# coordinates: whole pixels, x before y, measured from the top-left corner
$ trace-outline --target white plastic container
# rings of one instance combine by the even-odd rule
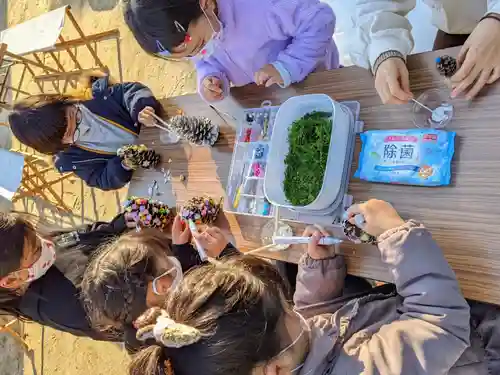
[[[343,181],[345,177],[344,171],[349,160],[348,151],[351,117],[350,112],[343,109],[341,104],[333,100],[325,94],[313,94],[293,97],[283,103],[277,114],[270,144],[266,176],[264,182],[264,192],[266,197],[272,204],[289,208],[298,208],[312,211],[329,209],[341,193]],[[284,160],[289,151],[288,132],[293,122],[307,114],[315,111],[332,112],[332,128],[329,152],[321,191],[313,202],[305,206],[293,206],[286,198],[283,187],[286,166]]]

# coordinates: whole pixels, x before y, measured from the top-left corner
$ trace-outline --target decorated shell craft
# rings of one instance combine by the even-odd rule
[[[135,221],[138,227],[142,227],[164,229],[174,220],[174,214],[170,208],[166,204],[150,199],[135,197],[131,197],[124,203],[124,209],[126,213],[129,213],[128,217],[134,221]]]
[[[369,244],[376,245],[377,241],[376,237],[371,235],[367,233],[363,230],[350,222],[348,220],[344,220],[342,224],[344,233],[349,239],[351,241],[357,244]]]
[[[189,200],[183,207],[181,211],[181,216],[186,220],[191,220],[198,224],[211,224],[215,222],[220,211],[222,206],[222,197],[217,203],[213,198],[205,196],[206,197],[195,197]]]

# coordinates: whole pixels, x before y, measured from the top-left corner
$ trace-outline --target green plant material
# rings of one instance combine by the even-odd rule
[[[288,137],[289,145],[289,152],[285,159],[286,170],[283,185],[285,195],[289,202],[295,206],[304,206],[313,202],[317,197],[322,187],[327,161],[332,129],[331,113],[325,112],[312,112],[295,121],[290,128]]]

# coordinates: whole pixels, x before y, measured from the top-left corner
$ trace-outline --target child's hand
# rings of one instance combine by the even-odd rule
[[[136,228],[138,223],[132,212],[127,212],[124,214],[124,218],[125,222],[127,228],[132,229]]]
[[[147,106],[138,114],[138,121],[145,126],[149,127],[153,127],[155,125],[156,121],[156,120],[153,115],[155,114],[155,112],[154,108]]]
[[[191,241],[191,232],[189,227],[185,221],[178,215],[177,215],[174,220],[172,227],[172,243],[176,245],[183,245]]]
[[[284,83],[283,79],[277,69],[271,64],[267,64],[261,69],[255,73],[254,78],[255,83],[260,86],[265,85],[265,87],[269,87],[274,84],[283,85]]]
[[[312,237],[307,247],[307,251],[309,256],[313,259],[319,260],[329,258],[335,256],[335,251],[334,246],[329,246],[319,245],[319,241],[320,241],[322,237],[328,237],[329,233],[325,230],[319,226],[308,226],[305,230],[303,234],[304,237]]]
[[[347,211],[349,220],[352,224],[356,224],[355,220],[355,216],[360,214],[364,216],[365,222],[362,228],[364,231],[374,236],[379,236],[388,230],[399,227],[405,223],[405,222],[389,202],[373,199],[367,202],[353,205]]]
[[[219,78],[211,76],[205,78],[202,82],[202,93],[206,100],[211,101],[218,101],[224,99],[223,82]]]
[[[212,258],[216,258],[220,256],[221,252],[225,249],[229,242],[226,237],[219,228],[215,227],[209,227],[202,233],[193,233],[194,237],[198,240],[200,244],[205,250],[208,256]]]

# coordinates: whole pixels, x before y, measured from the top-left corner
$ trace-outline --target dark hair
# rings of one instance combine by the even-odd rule
[[[91,262],[85,271],[82,283],[82,293],[86,309],[93,325],[104,330],[111,328],[121,330],[132,324],[135,320],[146,308],[146,296],[148,283],[163,271],[159,263],[161,259],[171,254],[170,241],[167,235],[157,229],[144,229],[139,232],[130,232],[123,235],[103,248]]]
[[[84,271],[87,266],[90,257],[99,247],[113,239],[124,230],[119,223],[103,229],[94,224],[91,228],[86,226],[62,229],[52,224],[45,222],[34,215],[26,213],[11,213],[7,214],[0,214],[0,241],[5,247],[0,248],[0,278],[13,271],[19,269],[24,246],[27,240],[35,247],[37,235],[54,241],[57,256],[56,265],[59,271],[63,273],[65,278],[72,282],[76,287],[80,288]],[[0,315],[5,314],[13,315],[25,320],[30,320],[20,312],[18,307],[21,296],[16,291],[0,288]],[[122,215],[118,215],[111,223],[119,221]]]
[[[11,273],[19,269],[23,255],[23,251],[26,243],[35,246],[36,244],[36,232],[33,226],[19,215],[14,213],[0,213],[0,279]]]
[[[139,44],[147,53],[156,54],[159,52],[158,43],[168,50],[180,45],[185,39],[186,33],[176,26],[176,22],[182,26],[184,30],[188,30],[189,24],[193,21],[201,17],[203,13],[200,6],[199,0],[130,0],[125,3],[124,12],[125,21]]]
[[[65,149],[67,146],[63,144],[62,140],[67,129],[66,108],[77,101],[72,97],[55,94],[42,94],[29,97],[15,105],[13,111],[8,118],[12,132],[19,141],[41,153],[49,155],[53,155]]]
[[[20,215],[13,213],[0,213],[0,278],[4,277],[20,268],[21,262],[23,255],[25,245],[29,245],[36,246],[37,239],[36,232],[33,226]],[[19,297],[16,291],[0,287],[0,309],[2,313],[6,313],[18,316],[20,315],[17,308],[17,302]]]
[[[177,323],[199,330],[202,338],[193,344],[177,348],[166,348],[156,343],[145,348],[135,356],[129,368],[129,375],[154,375],[165,372],[171,366],[175,375],[190,375],[194,374],[215,375],[249,375],[257,364],[264,363],[279,354],[283,343],[277,331],[281,326],[283,316],[290,305],[285,299],[286,285],[276,268],[264,260],[250,256],[239,256],[193,269],[187,274],[182,282],[166,299],[164,312]],[[157,309],[148,312],[136,321],[139,331],[154,324],[161,311]]]

